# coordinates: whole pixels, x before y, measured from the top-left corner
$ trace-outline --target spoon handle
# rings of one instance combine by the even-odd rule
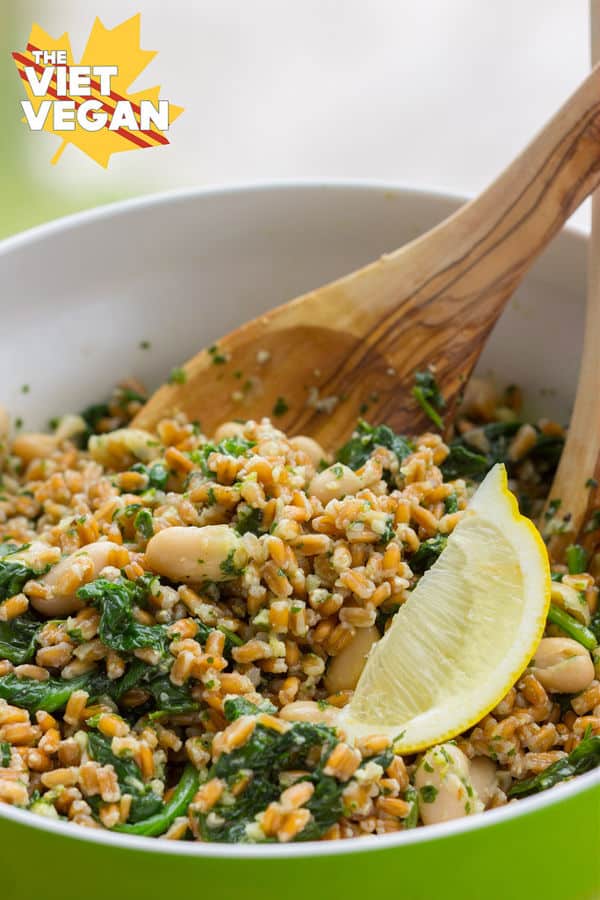
[[[560,519],[567,515],[567,530],[551,539],[550,548],[555,557],[559,557],[567,545],[581,533],[581,541],[591,550],[598,541],[599,533],[592,518],[593,511],[600,508],[600,390],[600,189],[592,196],[592,225],[588,248],[588,287],[583,348],[575,403],[564,449],[546,505],[545,513],[550,519],[548,503],[561,501],[556,515]],[[600,59],[600,0],[590,0],[592,62],[597,63]]]

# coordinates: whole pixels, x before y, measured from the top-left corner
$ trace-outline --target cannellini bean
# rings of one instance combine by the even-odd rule
[[[88,450],[95,461],[108,468],[116,468],[125,464],[131,457],[145,463],[156,459],[161,453],[161,448],[155,436],[149,432],[142,429],[132,428],[121,428],[107,434],[95,435],[91,436],[88,443]]]
[[[586,689],[594,679],[595,675],[594,664],[588,650],[576,641],[569,638],[555,637],[542,639],[535,653],[535,657],[532,664],[533,672],[538,680],[548,692],[576,693]]]
[[[43,433],[28,432],[18,435],[13,441],[11,450],[12,454],[20,458],[23,462],[27,463],[38,458],[44,458],[52,454],[56,448],[58,443],[55,436]]]
[[[51,617],[68,615],[85,605],[76,595],[77,590],[81,585],[98,577],[103,568],[110,565],[116,550],[120,549],[113,542],[104,540],[92,543],[64,558],[39,580],[51,590],[51,596],[47,598],[37,597],[30,598],[31,605],[41,614]]]
[[[213,437],[213,441],[217,443],[225,439],[235,437],[242,437],[244,433],[245,425],[238,422],[230,421],[221,424],[216,430]]]
[[[497,393],[495,387],[489,380],[476,377],[472,377],[467,384],[462,401],[460,406],[459,413],[469,418],[471,417],[488,419],[492,417],[495,411],[497,400]]]
[[[551,589],[551,599],[553,603],[566,611],[582,624],[587,626],[591,620],[591,613],[586,601],[584,594],[579,592],[569,585],[558,582],[552,582]]]
[[[190,582],[199,584],[206,581],[221,582],[235,578],[247,563],[248,555],[241,538],[232,528],[226,525],[208,525],[203,527],[183,526],[173,526],[160,531],[150,539],[146,549],[146,562],[150,568],[174,581]]]
[[[465,754],[453,744],[447,743],[430,748],[426,753],[416,769],[414,781],[419,797],[419,810],[424,824],[435,824],[483,811],[483,805],[475,793],[469,774],[469,762]]]
[[[493,760],[487,757],[480,756],[474,758],[469,761],[469,776],[473,787],[477,795],[483,806],[487,808],[498,787],[498,782],[497,767]]]
[[[306,454],[310,459],[313,465],[317,468],[322,460],[329,461],[330,455],[324,451],[320,444],[310,437],[303,435],[299,435],[289,439],[289,443],[293,448]]]
[[[81,416],[72,414],[67,414],[62,416],[55,431],[53,436],[59,443],[64,440],[70,439],[85,432],[87,428],[87,424]]]
[[[351,690],[355,688],[366,662],[366,658],[373,645],[379,640],[380,636],[378,629],[374,625],[366,628],[358,628],[354,637],[329,663],[324,681],[328,693],[334,693],[344,690]]]
[[[309,487],[309,494],[316,496],[324,505],[333,499],[340,499],[347,495],[356,493],[361,487],[361,480],[357,474],[348,467],[339,462],[312,477]]]

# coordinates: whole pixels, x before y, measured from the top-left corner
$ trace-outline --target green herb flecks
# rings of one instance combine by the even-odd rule
[[[237,520],[234,526],[240,535],[245,535],[248,531],[258,536],[261,532],[261,525],[263,517],[262,510],[240,504],[237,508]]]
[[[168,383],[172,385],[177,384],[182,384],[186,383],[187,379],[187,373],[182,367],[176,367],[171,370],[168,380]]]
[[[272,415],[276,417],[280,417],[284,415],[289,411],[289,405],[283,397],[278,396],[272,410]]]
[[[146,508],[143,508],[138,511],[134,519],[134,528],[145,540],[149,540],[153,535],[154,531],[152,514],[150,510]]]
[[[209,347],[208,352],[212,358],[212,363],[215,365],[224,365],[228,361],[228,357],[223,353],[222,354],[216,344]]]
[[[225,439],[216,444],[210,442],[195,450],[190,453],[190,457],[193,462],[200,466],[204,474],[209,477],[214,478],[215,474],[208,466],[208,458],[212,453],[216,453],[237,458],[249,455],[249,451],[255,446],[255,442],[247,440],[238,436],[233,436]]]
[[[131,492],[140,494],[149,489],[154,489],[163,491],[165,490],[169,474],[168,470],[163,463],[157,462],[149,466],[143,464],[138,462],[131,466],[131,471],[146,475],[148,478],[148,483],[147,487]]]

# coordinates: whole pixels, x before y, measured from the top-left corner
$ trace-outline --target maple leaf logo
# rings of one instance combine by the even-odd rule
[[[69,93],[76,111],[91,97],[100,102],[98,106],[106,116],[106,125],[93,131],[85,127],[75,118],[73,130],[57,129],[51,115],[47,115],[42,129],[61,137],[61,143],[51,161],[55,165],[68,143],[73,144],[106,169],[112,154],[170,144],[164,132],[151,123],[145,130],[125,126],[110,128],[117,106],[125,101],[129,103],[138,125],[140,120],[140,104],[149,100],[155,107],[159,101],[160,86],[155,86],[136,93],[127,93],[130,86],[156,55],[156,51],[141,50],[140,33],[141,15],[137,14],[114,28],[107,30],[98,17],[94,22],[87,44],[78,66],[113,66],[118,69],[110,81],[110,94],[100,93],[101,82],[91,75],[91,95],[80,96]],[[44,102],[57,100],[64,96],[58,93],[57,71],[55,71],[44,96],[35,96],[25,69],[32,67],[38,79],[44,74],[44,66],[39,63],[40,51],[65,51],[67,67],[75,65],[68,32],[55,40],[38,25],[33,24],[25,52],[12,53],[18,71],[23,81],[33,115],[38,115]],[[183,112],[183,108],[168,103],[168,121],[169,125]]]

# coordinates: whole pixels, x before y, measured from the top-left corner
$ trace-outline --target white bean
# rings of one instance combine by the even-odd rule
[[[551,599],[553,603],[566,611],[582,624],[586,626],[590,623],[591,617],[591,613],[583,595],[570,585],[559,582],[552,582],[551,589]]]
[[[217,443],[225,439],[235,437],[243,437],[245,427],[244,423],[240,423],[232,421],[227,421],[229,422],[222,423],[216,430],[213,437],[213,441]]]
[[[31,462],[33,459],[49,457],[57,447],[57,441],[55,436],[50,434],[29,432],[18,435],[14,440],[12,444],[11,452],[25,463]]]
[[[145,463],[156,459],[162,451],[156,436],[142,429],[132,428],[122,428],[106,434],[96,435],[91,436],[88,443],[88,449],[93,459],[100,464],[108,468],[118,468],[126,464],[131,457]]]
[[[367,656],[373,645],[379,640],[380,636],[378,629],[374,626],[363,628],[358,628],[353,638],[329,663],[324,681],[328,693],[334,693],[344,690],[351,690],[355,688],[366,662]]]
[[[173,526],[160,531],[150,539],[146,549],[146,560],[149,567],[153,570],[175,582],[189,582],[200,584],[207,581],[222,582],[235,578],[247,563],[248,555],[241,538],[233,529],[226,525],[208,525],[201,527],[187,526]]]
[[[310,437],[303,435],[299,435],[289,439],[290,445],[296,450],[300,451],[309,457],[314,467],[317,468],[323,460],[329,461],[330,457],[323,449],[320,444]]]
[[[498,787],[498,782],[497,767],[493,760],[487,757],[480,756],[474,758],[469,761],[469,774],[472,785],[477,795],[483,806],[487,808]]]
[[[35,597],[30,598],[31,605],[43,615],[51,617],[68,615],[86,605],[76,596],[76,591],[81,585],[97,578],[102,570],[111,563],[115,550],[120,549],[113,542],[104,540],[92,543],[64,558],[39,580],[52,591],[49,598]]]
[[[594,664],[588,650],[576,641],[569,638],[555,637],[542,639],[535,653],[535,657],[532,664],[533,672],[538,680],[547,691],[561,693],[576,693],[586,689],[593,680],[595,675]]]
[[[483,810],[483,805],[476,795],[469,776],[469,762],[464,753],[451,743],[447,743],[433,747],[427,751],[417,767],[414,782],[419,794],[419,810],[424,824],[434,824],[473,814]]]
[[[70,439],[84,433],[87,428],[87,424],[81,416],[72,414],[67,414],[61,417],[53,436],[59,443],[64,440]]]
[[[348,467],[339,462],[312,477],[309,487],[309,494],[317,497],[324,505],[333,499],[340,499],[345,496],[356,493],[361,487],[361,480],[357,474]]]

